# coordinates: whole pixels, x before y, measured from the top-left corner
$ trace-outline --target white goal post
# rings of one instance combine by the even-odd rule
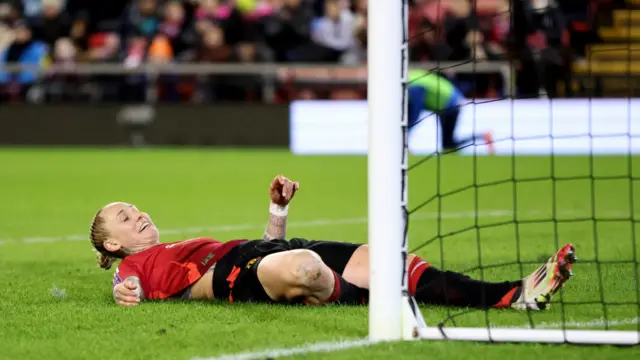
[[[404,42],[408,28],[407,24],[408,4],[407,0],[369,0],[368,15],[368,91],[369,117],[368,184],[368,228],[370,251],[370,277],[369,332],[372,340],[395,340],[411,338],[421,321],[419,310],[416,317],[408,306],[413,303],[407,296],[407,277],[392,269],[402,269],[405,263],[407,247],[404,241],[405,225],[404,213],[407,203],[406,173],[408,161],[408,149],[404,146],[407,120],[405,110],[406,100],[404,88],[408,69],[408,52]]]
[[[426,325],[419,310],[407,291],[407,275],[405,259],[407,252],[405,209],[407,205],[408,185],[408,148],[405,144],[407,134],[406,87],[408,64],[408,0],[368,0],[368,96],[369,118],[368,175],[368,241],[370,248],[370,276],[369,339],[374,341],[410,340],[417,339],[498,342],[523,342],[633,345],[640,344],[640,331],[556,330],[542,330],[511,328],[453,328],[430,327]]]

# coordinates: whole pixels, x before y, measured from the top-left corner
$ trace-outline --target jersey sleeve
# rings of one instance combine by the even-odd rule
[[[119,264],[115,271],[113,279],[113,287],[121,283],[126,279],[131,276],[136,277],[140,279],[140,275],[133,265],[126,261],[126,259]]]

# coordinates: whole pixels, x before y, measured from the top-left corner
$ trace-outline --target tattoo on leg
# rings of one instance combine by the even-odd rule
[[[310,266],[303,266],[302,269],[303,274],[308,283],[311,284],[315,283],[321,277],[322,273],[322,263],[320,259],[315,259],[315,263],[314,266],[308,267]]]

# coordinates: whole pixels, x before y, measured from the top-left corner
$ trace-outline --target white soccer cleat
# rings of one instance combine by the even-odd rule
[[[552,297],[569,279],[573,275],[572,270],[572,265],[577,259],[575,255],[575,247],[571,244],[567,244],[560,249],[555,255],[549,258],[547,262],[530,275],[526,277],[522,280],[522,288],[518,297],[511,305],[512,309],[523,310],[529,309],[534,310],[543,310],[548,307]]]

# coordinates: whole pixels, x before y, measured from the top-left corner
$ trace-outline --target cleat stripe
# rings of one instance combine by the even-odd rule
[[[547,274],[546,267],[543,267],[542,270],[543,270],[541,273],[534,282],[534,287],[536,287],[545,279]]]

